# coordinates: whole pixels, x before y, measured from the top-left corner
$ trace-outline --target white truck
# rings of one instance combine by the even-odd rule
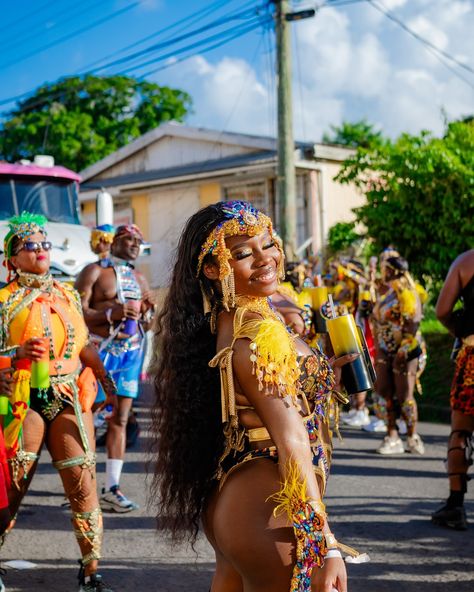
[[[80,178],[78,174],[66,168],[54,165],[54,160],[49,156],[36,156],[33,162],[23,161],[13,164],[0,161],[0,283],[6,281],[6,269],[1,263],[3,259],[3,240],[8,231],[8,219],[25,211],[44,215],[48,220],[46,227],[48,238],[53,244],[51,255],[51,273],[58,279],[72,282],[85,265],[97,259],[90,249],[90,229],[81,225],[78,194]]]

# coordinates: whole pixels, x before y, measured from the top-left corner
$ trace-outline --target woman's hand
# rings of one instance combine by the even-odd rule
[[[315,589],[319,592],[333,592],[333,590],[337,590],[337,592],[347,592],[347,576],[345,564],[342,558],[334,557],[335,558],[326,559],[323,567],[318,569],[313,570],[312,584],[316,584]]]
[[[31,338],[25,342],[25,343],[18,347],[16,354],[16,359],[28,359],[32,361],[38,361],[42,359],[47,352],[47,350],[43,344],[43,338]]]
[[[357,352],[352,354],[347,354],[338,358],[333,357],[329,359],[329,363],[333,370],[336,380],[336,387],[339,387],[341,384],[341,368],[346,364],[352,362],[360,356]]]
[[[0,369],[0,395],[5,396],[11,396],[12,392],[13,379],[12,375],[13,369],[11,368]]]

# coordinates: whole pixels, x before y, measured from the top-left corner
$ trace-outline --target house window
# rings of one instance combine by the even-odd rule
[[[268,213],[268,200],[267,196],[266,185],[264,181],[252,183],[242,184],[224,187],[224,197],[226,201],[235,200],[241,200],[249,202],[255,207],[263,212]]]

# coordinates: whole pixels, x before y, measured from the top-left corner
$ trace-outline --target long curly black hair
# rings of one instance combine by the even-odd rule
[[[217,203],[201,209],[188,220],[179,243],[170,288],[161,313],[158,318],[155,333],[155,360],[153,367],[155,398],[152,414],[152,446],[153,480],[151,490],[152,502],[157,509],[157,528],[170,531],[174,541],[187,540],[195,541],[206,500],[215,485],[214,476],[224,444],[221,420],[220,381],[218,369],[208,367],[208,363],[216,353],[216,338],[210,330],[210,315],[204,315],[201,286],[212,295],[212,285],[203,275],[196,277],[199,253],[204,242],[213,229],[225,219],[221,204]]]

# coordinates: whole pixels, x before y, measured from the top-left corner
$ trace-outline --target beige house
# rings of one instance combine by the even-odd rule
[[[201,207],[220,200],[243,199],[251,202],[271,215],[278,226],[278,197],[276,193],[277,141],[273,138],[196,128],[169,122],[156,128],[81,172],[82,180],[80,200],[84,222],[92,227],[95,223],[95,196],[102,187],[113,196],[115,223],[134,222],[140,226],[146,238],[152,245],[152,254],[142,266],[154,289],[167,285],[175,247],[186,219]],[[297,185],[298,227],[298,243],[303,249],[306,245],[314,252],[320,251],[326,240],[328,229],[337,222],[354,220],[352,208],[362,205],[363,197],[354,187],[338,185],[333,179],[339,170],[341,162],[353,152],[343,147],[323,144],[295,143],[295,154]]]

